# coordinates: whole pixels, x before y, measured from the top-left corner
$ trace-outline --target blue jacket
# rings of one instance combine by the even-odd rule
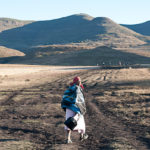
[[[81,87],[76,85],[75,83],[74,85],[69,87],[64,93],[63,97],[62,98],[61,106],[65,111],[67,107],[69,109],[70,109],[76,113],[79,113],[84,114],[86,110],[85,105],[84,98]]]

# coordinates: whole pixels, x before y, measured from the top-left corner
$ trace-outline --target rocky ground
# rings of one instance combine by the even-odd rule
[[[54,75],[54,74],[42,81],[35,84],[27,84],[27,86],[21,86],[16,88],[10,88],[3,86],[4,78],[1,80],[0,99],[0,149],[3,150],[37,149],[46,150],[66,150],[89,149],[94,150],[98,149],[105,150],[146,150],[150,149],[150,69],[123,69],[103,70],[96,69],[94,70],[81,70]],[[73,133],[72,138],[73,144],[65,144],[64,118],[65,114],[60,106],[61,98],[64,92],[75,75],[79,75],[83,81],[85,89],[84,93],[86,102],[87,110],[85,117],[87,132],[89,136],[88,140],[81,142],[79,141],[79,137],[77,133]],[[34,74],[36,79],[39,79],[40,75],[38,73]],[[33,78],[28,78],[28,82],[36,81]]]

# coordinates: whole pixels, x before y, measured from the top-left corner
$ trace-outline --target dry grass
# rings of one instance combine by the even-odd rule
[[[35,149],[34,144],[29,141],[15,141],[13,138],[12,140],[10,139],[9,138],[7,142],[1,142],[1,150],[7,150],[5,149],[10,150],[28,150]]]
[[[139,148],[148,150],[149,143],[147,141],[150,137],[149,129],[150,125],[150,91],[150,73],[149,69],[134,69],[100,70],[87,70],[83,71],[75,70],[72,66],[68,67],[34,66],[1,65],[2,69],[6,68],[10,71],[13,67],[18,69],[17,74],[4,74],[8,76],[3,82],[9,83],[8,77],[10,77],[17,82],[7,87],[2,84],[3,89],[0,89],[0,101],[1,105],[0,110],[0,116],[2,121],[0,125],[1,128],[0,133],[1,137],[7,141],[0,143],[0,147],[4,149],[34,149],[35,147],[39,149],[45,148],[50,149],[64,149],[68,148],[77,149],[117,149],[137,149]],[[61,98],[66,86],[71,82],[73,77],[77,75],[81,76],[81,78],[85,87],[85,94],[87,106],[87,113],[85,117],[87,125],[87,131],[90,136],[88,140],[84,143],[80,143],[73,139],[75,142],[71,145],[67,146],[63,143],[64,137],[64,130],[63,132],[64,124],[64,113],[60,106]],[[26,84],[20,83],[20,78],[21,76],[25,80],[30,79]],[[20,71],[25,69],[29,70],[23,73]],[[69,68],[71,70],[64,70]],[[61,70],[55,70],[59,68]]]
[[[18,51],[14,49],[3,47],[5,46],[0,46],[0,58],[5,57],[19,56],[24,56],[26,55],[22,52]]]
[[[0,82],[1,86],[0,88],[1,90],[10,89],[10,90],[15,89],[20,89],[25,87],[29,87],[37,85],[42,84],[49,82],[58,78],[62,78],[65,74],[73,72],[74,72],[78,71],[73,68],[77,68],[76,67],[69,66],[71,67],[65,67],[47,66],[43,66],[25,65],[0,65]],[[79,67],[78,68],[83,68],[81,67],[83,66]]]

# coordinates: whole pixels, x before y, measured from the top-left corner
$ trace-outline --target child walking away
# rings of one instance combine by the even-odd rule
[[[67,133],[67,138],[66,143],[72,143],[71,138],[71,131],[77,131],[80,135],[80,140],[82,141],[88,138],[88,136],[85,131],[86,131],[84,116],[86,112],[85,99],[84,101],[83,90],[84,88],[82,84],[81,85],[81,80],[78,76],[74,78],[72,83],[70,84],[69,88],[65,91],[63,96],[62,99],[61,106],[64,110],[66,113],[66,122],[65,120],[66,125],[68,124],[68,126],[64,126]]]

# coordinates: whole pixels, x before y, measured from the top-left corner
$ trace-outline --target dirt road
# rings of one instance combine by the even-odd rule
[[[40,85],[29,86],[18,89],[11,89],[0,90],[0,150],[28,149],[59,150],[68,150],[89,149],[94,150],[98,149],[105,150],[114,150],[112,149],[121,150],[146,150],[150,149],[150,73],[148,69],[123,69],[119,70],[89,70],[66,73],[56,77]],[[85,116],[85,119],[87,127],[87,132],[89,136],[88,140],[81,142],[79,140],[78,134],[74,133],[72,137],[73,144],[65,145],[64,118],[65,113],[60,107],[61,98],[68,85],[77,74],[82,78],[85,89],[85,95],[87,108],[87,112]]]

